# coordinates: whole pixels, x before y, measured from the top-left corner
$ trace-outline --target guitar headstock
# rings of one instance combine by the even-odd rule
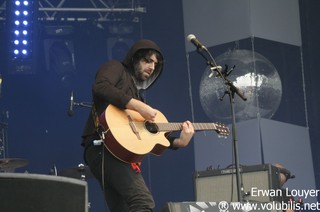
[[[218,136],[227,137],[230,133],[229,128],[224,124],[220,123],[215,123],[215,127],[216,127],[215,131],[220,135]]]

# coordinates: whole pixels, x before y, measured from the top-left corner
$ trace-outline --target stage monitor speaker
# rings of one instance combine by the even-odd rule
[[[22,173],[21,174],[15,173],[0,173],[0,201],[1,199],[0,211],[9,212],[13,211],[34,212],[88,212],[88,207],[87,182],[80,180],[65,177]]]
[[[169,202],[162,208],[161,212],[187,212],[196,211],[201,212],[199,211],[212,212],[220,212],[220,211],[216,203],[206,202]]]
[[[279,210],[273,210],[263,209],[265,208],[260,205],[264,203],[261,203],[256,205],[256,209],[248,207],[245,210],[245,207],[241,209],[239,207],[239,209],[234,205],[237,203],[232,203],[222,202],[224,203],[220,204],[217,202],[169,202],[162,208],[161,212],[242,212],[246,211],[255,212],[276,212]]]
[[[194,175],[195,197],[196,201],[210,202],[214,201],[215,202],[223,201],[230,202],[238,201],[237,191],[236,174],[236,168],[228,168],[226,169],[222,169],[203,171],[196,172]],[[273,192],[280,188],[279,183],[279,170],[275,167],[270,164],[263,164],[265,165],[242,166],[240,168],[240,174],[242,178],[244,193],[248,194],[242,198],[244,200],[259,202],[266,202],[279,201],[280,197],[271,192]]]

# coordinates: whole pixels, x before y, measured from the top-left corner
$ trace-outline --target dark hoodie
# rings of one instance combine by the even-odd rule
[[[92,89],[93,101],[96,112],[99,117],[103,113],[108,105],[112,104],[122,109],[126,109],[124,108],[131,98],[141,99],[139,95],[139,89],[146,89],[154,83],[160,75],[163,69],[163,57],[159,47],[153,42],[149,40],[140,40],[133,45],[128,52],[123,62],[112,60],[107,62],[100,67],[96,75],[95,81]],[[141,50],[144,49],[152,49],[158,51],[161,57],[159,63],[160,65],[156,68],[151,76],[146,80],[137,84],[136,85],[133,79],[134,70],[133,65],[133,57],[137,51]],[[88,136],[98,138],[97,135],[92,111],[89,115],[87,122],[83,131],[82,137],[85,138]],[[86,145],[83,142],[82,145]]]

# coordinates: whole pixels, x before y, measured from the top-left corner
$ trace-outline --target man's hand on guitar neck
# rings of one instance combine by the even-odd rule
[[[155,121],[155,118],[157,114],[157,110],[148,105],[143,102],[133,98],[127,103],[126,108],[129,109],[130,109],[138,112],[145,120],[153,122]]]
[[[194,128],[191,122],[189,121],[185,121],[182,125],[182,130],[180,134],[180,137],[175,139],[173,143],[173,146],[176,147],[184,147],[188,145],[191,140],[192,136],[193,137],[195,130],[194,132]]]

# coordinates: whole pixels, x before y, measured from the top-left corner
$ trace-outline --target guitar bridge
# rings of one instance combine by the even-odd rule
[[[141,138],[135,124],[134,123],[130,115],[127,116],[129,121],[129,125],[131,128],[133,132],[137,137],[140,141],[141,139]]]

